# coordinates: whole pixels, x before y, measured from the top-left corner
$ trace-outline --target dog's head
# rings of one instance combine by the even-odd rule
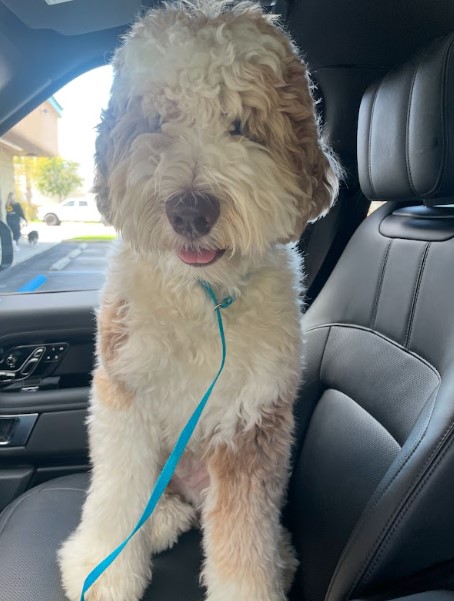
[[[230,9],[217,0],[203,0],[199,4],[180,2],[151,11],[135,24],[114,58],[114,79],[110,101],[99,128],[96,157],[97,171],[95,186],[100,211],[135,249],[145,255],[154,254],[189,276],[217,279],[228,269],[254,261],[274,244],[296,239],[308,221],[314,220],[328,210],[337,191],[335,164],[321,142],[308,73],[288,37],[255,5],[244,3]]]

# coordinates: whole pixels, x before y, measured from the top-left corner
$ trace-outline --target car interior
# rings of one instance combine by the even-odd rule
[[[302,321],[306,339],[303,381],[296,409],[297,422],[290,487],[283,514],[301,563],[288,600],[292,601],[327,601],[407,599],[418,601],[454,600],[454,24],[454,3],[448,0],[381,0],[292,0],[264,4],[264,10],[280,13],[311,69],[324,130],[345,171],[338,201],[327,216],[307,228],[299,244],[304,259],[307,291]],[[90,477],[85,422],[94,352],[95,316],[99,291],[0,295],[0,601],[64,601],[55,555],[59,546],[77,524]],[[74,0],[54,4],[45,0],[0,0],[0,135],[67,82],[83,72],[107,62],[131,20],[151,3],[132,0]],[[198,579],[202,557],[198,530],[184,534],[174,548],[155,557],[153,579],[143,601],[199,601],[205,595]],[[6,361],[12,353],[18,360],[13,370]],[[383,204],[368,216],[371,201]]]

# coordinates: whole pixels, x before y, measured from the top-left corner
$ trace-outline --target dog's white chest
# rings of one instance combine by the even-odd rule
[[[159,429],[162,448],[169,452],[179,434],[219,370],[222,354],[220,334],[212,301],[199,284],[178,287],[176,291],[158,270],[149,273],[126,271],[127,264],[119,273],[127,280],[132,280],[128,286],[125,342],[119,348],[115,369],[121,380],[133,385],[136,406],[146,427],[152,431]],[[215,387],[188,447],[199,456],[212,438],[230,439],[238,430],[239,424],[246,428],[256,423],[262,411],[296,388],[300,375],[301,340],[296,279],[289,257],[282,252],[248,280],[247,285],[232,305],[222,310],[227,350],[225,367]],[[112,277],[109,287],[119,290],[121,284]],[[220,286],[212,286],[220,299],[225,293]],[[189,478],[189,489],[195,483]],[[199,473],[192,465],[190,472]],[[183,480],[189,475],[185,472]]]

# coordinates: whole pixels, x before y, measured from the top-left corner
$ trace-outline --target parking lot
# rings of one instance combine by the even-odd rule
[[[24,229],[19,251],[15,250],[12,267],[0,273],[0,294],[33,292],[42,292],[72,290],[99,289],[102,285],[108,256],[116,235],[112,228],[97,223],[67,223],[57,227],[50,227],[43,224],[32,224]],[[36,246],[29,246],[26,234],[33,229],[39,232],[39,240]]]

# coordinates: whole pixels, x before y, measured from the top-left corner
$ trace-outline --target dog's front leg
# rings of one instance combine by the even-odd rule
[[[154,479],[159,471],[160,455],[159,428],[148,428],[139,407],[140,400],[127,393],[124,387],[107,376],[103,368],[98,368],[95,374],[93,386],[92,416],[90,426],[90,450],[93,467],[91,484],[83,510],[81,523],[59,551],[59,560],[64,588],[67,596],[72,601],[79,601],[84,580],[90,571],[125,539],[137,522],[146,504]],[[136,601],[140,598],[151,576],[150,554],[152,541],[144,526],[134,537],[116,560],[90,589],[86,597],[87,601]]]
[[[267,413],[263,413],[260,420],[253,428],[238,432],[233,441],[217,444],[212,449],[208,458],[208,469],[210,476],[210,486],[203,510],[204,547],[206,558],[203,575],[208,591],[207,601],[281,601],[286,598],[284,588],[288,581],[288,571],[295,569],[295,561],[289,552],[282,554],[283,544],[280,517],[281,506],[288,479],[288,466],[293,424],[291,404],[280,403]]]

